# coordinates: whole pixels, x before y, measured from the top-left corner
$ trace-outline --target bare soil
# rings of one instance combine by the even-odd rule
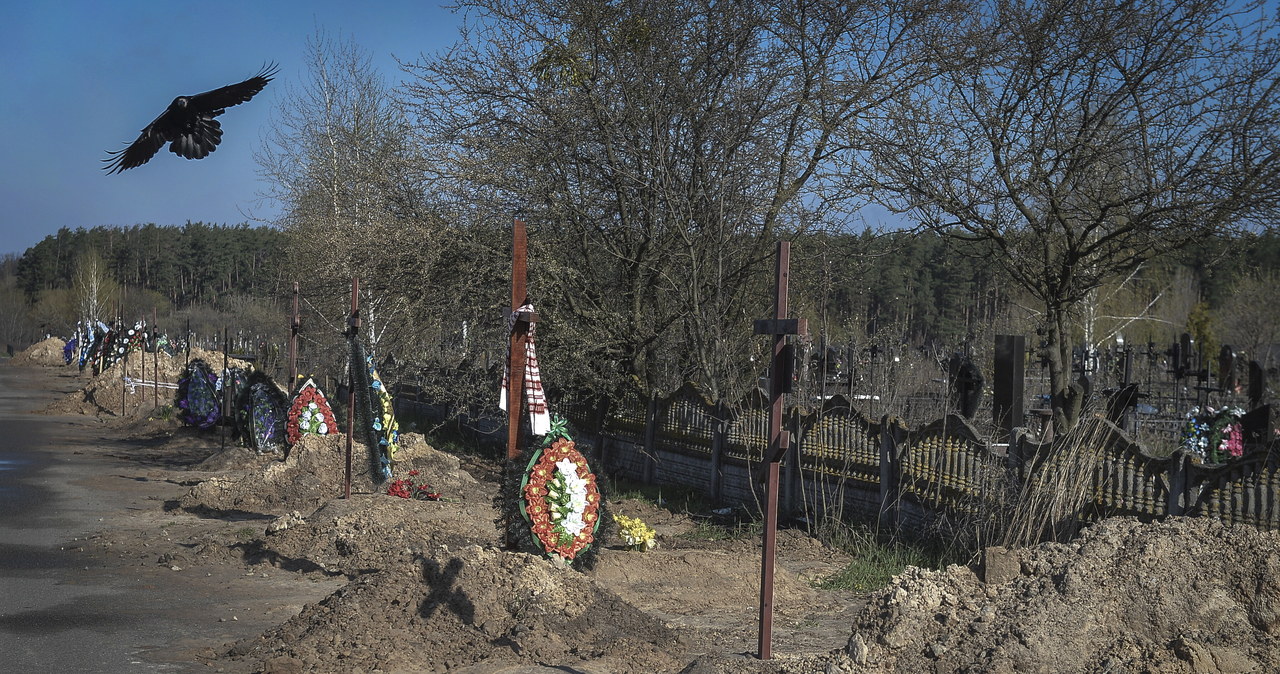
[[[906,569],[885,589],[866,595],[817,589],[813,582],[836,572],[851,560],[797,529],[779,532],[772,661],[755,659],[761,546],[754,536],[708,538],[703,517],[632,499],[610,501],[612,512],[641,518],[659,532],[659,548],[641,554],[607,543],[593,571],[577,572],[537,556],[502,549],[492,505],[499,471],[495,462],[440,453],[415,434],[406,435],[397,470],[418,469],[445,498],[440,501],[403,500],[372,489],[357,444],[352,497],[340,498],[345,464],[345,437],[308,437],[284,459],[221,446],[218,431],[199,433],[141,412],[121,419],[96,404],[94,413],[117,441],[87,450],[130,460],[145,477],[132,488],[156,493],[148,508],[106,520],[91,544],[141,564],[179,567],[196,579],[259,581],[266,575],[282,597],[290,587],[310,589],[315,599],[261,614],[260,631],[171,651],[170,658],[207,665],[205,671],[248,672],[824,672],[1280,672],[1280,535],[1181,517],[1153,524],[1118,518],[1090,527],[1075,542],[1011,551],[991,550],[984,568]]]

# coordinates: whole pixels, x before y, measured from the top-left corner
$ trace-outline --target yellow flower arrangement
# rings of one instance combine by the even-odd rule
[[[613,518],[619,527],[619,534],[628,549],[643,552],[656,547],[656,532],[639,519],[615,514]]]

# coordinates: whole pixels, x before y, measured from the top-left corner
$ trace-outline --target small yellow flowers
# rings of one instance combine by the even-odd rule
[[[655,530],[645,525],[640,519],[614,514],[613,519],[619,526],[619,534],[628,549],[643,552],[654,548],[657,544]]]

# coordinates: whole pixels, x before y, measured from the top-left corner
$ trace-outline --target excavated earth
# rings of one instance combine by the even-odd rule
[[[404,500],[373,489],[357,448],[351,498],[341,498],[345,467],[345,438],[308,436],[287,456],[259,456],[218,435],[180,427],[146,401],[114,412],[82,391],[52,404],[46,414],[84,413],[118,440],[79,450],[129,463],[146,479],[130,481],[141,496],[126,519],[106,517],[88,546],[143,565],[159,564],[222,583],[232,577],[259,584],[260,618],[231,636],[167,651],[166,661],[193,671],[258,672],[920,672],[1280,672],[1280,535],[1186,517],[1148,524],[1121,517],[1092,526],[1073,542],[1015,550],[989,549],[984,564],[933,571],[909,567],[882,590],[867,594],[817,589],[816,582],[841,570],[851,559],[796,529],[779,532],[772,661],[756,660],[760,542],[755,536],[710,536],[706,518],[635,499],[611,500],[612,512],[640,518],[659,531],[659,547],[640,554],[606,541],[593,569],[583,572],[501,546],[493,506],[499,471],[495,461],[440,453],[416,434],[406,434],[396,471],[418,470],[444,498],[438,501]],[[60,360],[42,368],[23,360],[32,376],[67,376]],[[295,605],[272,601],[271,593],[313,597]],[[96,384],[82,376],[85,392]]]

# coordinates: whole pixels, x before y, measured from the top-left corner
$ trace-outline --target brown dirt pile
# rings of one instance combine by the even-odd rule
[[[969,568],[956,566],[935,573],[910,567],[886,589],[875,594],[856,620],[847,650],[830,661],[842,671],[891,672],[1160,672],[1197,674],[1280,671],[1280,534],[1242,527],[1226,527],[1214,520],[1176,517],[1161,523],[1142,523],[1130,518],[1116,518],[1094,525],[1071,544],[1047,544],[1019,551],[992,551],[988,558],[985,584]]]
[[[678,631],[645,614],[584,575],[539,557],[470,545],[457,551],[441,550],[407,563],[363,576],[259,638],[232,646],[230,656],[262,661],[264,671],[351,671],[430,672],[463,671],[470,665],[594,662],[589,671],[677,671],[683,663],[673,656],[684,651]]]
[[[134,351],[130,354],[127,362],[122,359],[95,377],[85,372],[86,383],[83,390],[71,393],[42,410],[46,414],[84,414],[106,419],[122,417],[132,419],[155,414],[157,409],[173,405],[176,389],[166,385],[176,386],[186,367],[187,359],[184,353],[171,357],[164,353],[155,354]],[[202,357],[216,372],[222,369],[223,354],[194,347],[189,355],[192,360]],[[248,367],[247,362],[232,358],[227,361],[230,367]],[[152,382],[162,383],[157,393]],[[59,346],[58,358],[61,365],[61,351]]]
[[[16,354],[8,360],[11,366],[27,366],[60,367],[65,366],[63,355],[63,351],[66,341],[56,337],[51,337],[39,342]]]
[[[236,447],[214,455],[191,469],[198,471],[232,471],[205,479],[180,500],[181,507],[194,511],[234,512],[241,511],[279,515],[295,510],[308,513],[343,494],[346,468],[346,436],[341,434],[320,435],[303,435],[283,461],[267,459],[265,463],[250,460],[251,451]],[[428,446],[420,434],[406,433],[401,436],[401,448],[396,457],[398,475],[416,468],[438,490],[448,494],[470,494],[476,491],[476,480],[459,468],[459,459]],[[369,464],[363,444],[355,443],[352,450],[353,492],[367,493],[374,489],[369,477]],[[248,470],[234,470],[247,465]]]

